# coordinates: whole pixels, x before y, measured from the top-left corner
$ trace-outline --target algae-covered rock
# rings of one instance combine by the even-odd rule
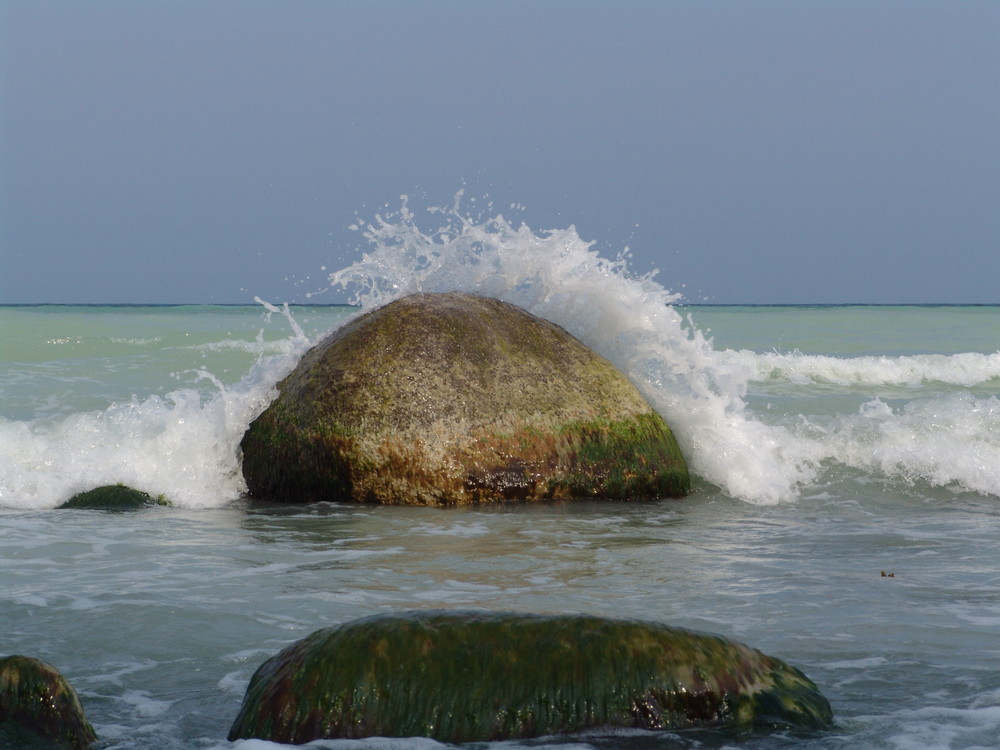
[[[252,496],[279,501],[346,501],[400,504],[455,504],[512,499],[583,498],[638,499],[681,496],[689,491],[688,470],[670,429],[622,372],[557,326],[498,300],[457,293],[412,295],[349,322],[307,353],[291,374],[278,385],[279,397],[251,424],[242,441],[244,476]]]
[[[137,509],[153,505],[171,505],[162,495],[155,498],[147,493],[132,488],[122,484],[117,484],[98,487],[75,495],[60,506],[61,509],[95,509],[111,511],[121,511]]]
[[[370,617],[316,632],[266,661],[254,674],[228,739],[254,738],[299,744],[322,738],[426,736],[446,743],[524,738],[599,728],[677,729],[690,727],[761,728],[821,728],[832,722],[831,708],[816,686],[797,669],[751,648],[723,638],[650,623],[583,616],[550,616],[453,612],[424,612]]]
[[[75,690],[55,668],[34,658],[14,655],[0,659],[0,746],[24,748],[42,746],[80,750],[87,747],[97,739],[93,729],[87,721]]]

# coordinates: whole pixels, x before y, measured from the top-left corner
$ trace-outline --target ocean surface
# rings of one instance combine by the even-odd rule
[[[1000,306],[687,306],[671,292],[669,275],[634,276],[624,257],[604,258],[572,228],[537,233],[497,215],[477,221],[448,210],[418,220],[403,203],[402,211],[358,226],[370,246],[360,261],[330,274],[331,287],[347,290],[352,305],[284,307],[261,301],[243,306],[0,306],[0,654],[22,653],[49,661],[72,681],[105,748],[274,750],[280,744],[225,739],[253,670],[279,649],[321,627],[380,612],[452,607],[634,617],[723,634],[786,660],[809,674],[832,703],[837,723],[828,732],[739,735],[705,731],[593,734],[475,745],[479,748],[635,749],[754,748],[997,748],[1000,737]],[[263,504],[245,498],[237,445],[248,423],[274,397],[274,386],[310,345],[351,317],[409,292],[454,289],[500,297],[556,322],[619,365],[671,424],[695,474],[694,492],[686,499],[639,503],[562,503],[449,509]],[[75,492],[118,481],[166,498],[174,505],[127,513],[56,509]],[[430,739],[316,741],[318,748],[442,748]]]

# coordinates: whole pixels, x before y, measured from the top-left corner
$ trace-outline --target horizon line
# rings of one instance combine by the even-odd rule
[[[677,307],[995,307],[1000,306],[1000,302],[693,302],[677,301],[669,305]],[[220,307],[264,307],[260,303],[252,301],[246,302],[0,302],[0,307],[106,307],[135,308],[215,306]],[[362,307],[351,303],[278,302],[269,304],[282,305],[286,304],[290,307]]]

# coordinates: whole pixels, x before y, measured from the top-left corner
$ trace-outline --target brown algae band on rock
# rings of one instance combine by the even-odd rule
[[[48,748],[66,748],[72,750],[82,750],[96,741],[96,733],[87,721],[75,690],[55,668],[35,658],[15,655],[0,659],[0,747],[27,748],[43,745]]]
[[[819,729],[833,721],[829,703],[802,672],[754,649],[723,638],[650,623],[593,617],[427,611],[370,617],[315,632],[264,663],[253,676],[228,739],[255,738],[298,745],[322,738],[402,737],[421,736],[454,743],[524,738],[602,728],[677,729],[690,727]]]
[[[288,502],[345,501],[396,504],[459,504],[488,501],[592,498],[645,499],[682,496],[690,490],[686,463],[668,426],[623,374],[560,327],[499,300],[458,293],[412,295],[356,318],[306,353],[294,371],[278,385],[279,397],[251,424],[242,441],[243,471],[251,496]]]

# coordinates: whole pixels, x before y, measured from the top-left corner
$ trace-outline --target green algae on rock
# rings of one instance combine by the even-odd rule
[[[14,746],[26,748],[41,746],[81,750],[91,745],[97,738],[93,729],[87,721],[75,690],[55,668],[37,659],[24,656],[13,655],[0,659],[0,747]]]
[[[94,509],[110,511],[121,511],[137,509],[153,505],[171,505],[163,496],[154,497],[146,493],[121,484],[98,487],[75,495],[60,506],[59,509]]]
[[[545,616],[528,614],[424,611],[371,617],[315,632],[266,661],[253,676],[228,739],[256,738],[297,745],[321,738],[403,737],[420,736],[453,743],[525,738],[603,728],[666,730],[694,727],[716,727],[740,731],[767,728],[823,729],[833,721],[829,703],[805,675],[782,661],[725,638],[652,623],[585,616]]]
[[[251,424],[242,441],[243,471],[251,496],[286,502],[343,501],[395,504],[459,504],[508,500],[577,499],[646,499],[682,496],[689,491],[688,470],[670,428],[619,370],[559,327],[500,300],[457,293],[411,295],[350,321],[307,353],[293,372],[278,385],[279,397]]]

